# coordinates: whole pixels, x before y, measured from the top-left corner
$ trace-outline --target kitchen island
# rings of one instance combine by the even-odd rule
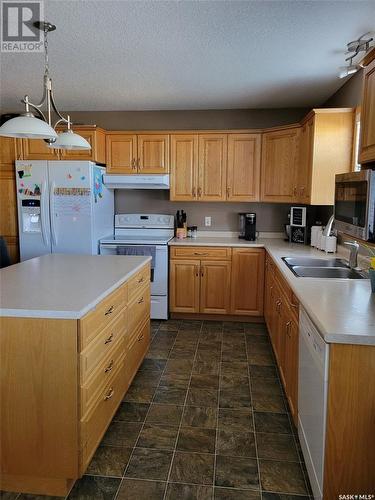
[[[135,375],[148,349],[150,340],[150,257],[65,255],[53,254],[29,260],[1,270],[0,349],[1,382],[0,391],[1,425],[0,447],[1,453],[0,490],[39,494],[65,496],[75,482],[85,471],[101,439]]]

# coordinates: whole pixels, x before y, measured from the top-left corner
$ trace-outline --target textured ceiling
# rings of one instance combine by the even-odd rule
[[[183,1],[44,1],[45,18],[58,26],[49,38],[51,71],[54,82],[56,98],[61,109],[80,110],[132,110],[261,108],[315,106],[322,103],[344,83],[337,78],[337,67],[343,64],[345,43],[375,28],[375,1],[299,1]],[[1,107],[3,111],[20,110],[19,99],[27,92],[35,101],[40,98],[43,69],[43,55],[1,53]]]

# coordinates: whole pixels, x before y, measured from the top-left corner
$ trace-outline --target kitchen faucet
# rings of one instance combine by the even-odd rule
[[[357,261],[358,257],[358,253],[360,245],[355,240],[353,241],[345,241],[344,244],[350,247],[349,266],[351,269],[355,269],[359,266]]]

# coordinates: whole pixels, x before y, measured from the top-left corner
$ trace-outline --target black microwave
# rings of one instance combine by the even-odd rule
[[[335,203],[334,208],[335,226],[337,230],[356,238],[371,242],[375,242],[375,171],[371,170],[363,170],[361,171],[335,175]]]

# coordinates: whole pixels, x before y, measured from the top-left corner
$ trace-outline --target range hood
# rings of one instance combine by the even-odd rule
[[[127,175],[103,175],[103,182],[108,188],[113,189],[170,189],[170,183],[169,174],[163,175],[138,175],[131,174]]]

